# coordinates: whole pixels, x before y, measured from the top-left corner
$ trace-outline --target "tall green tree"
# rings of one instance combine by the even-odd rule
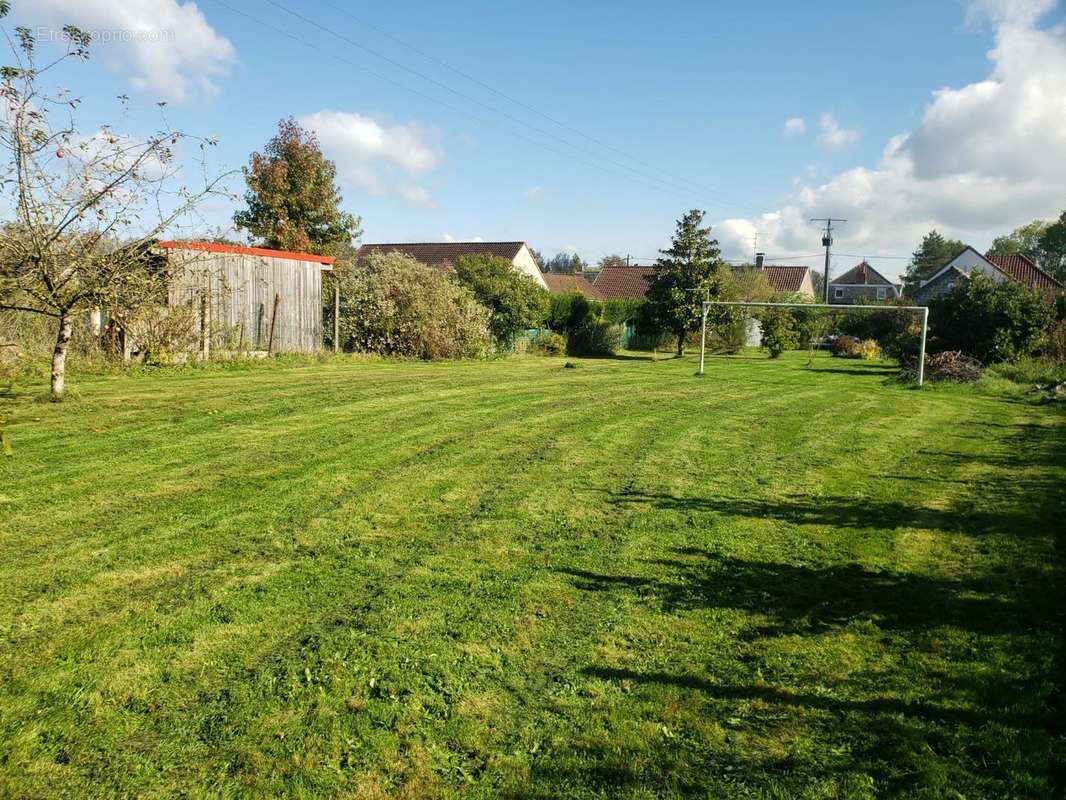
[[[489,328],[497,344],[505,348],[510,348],[520,331],[541,326],[549,310],[549,294],[530,277],[519,272],[508,260],[487,254],[461,256],[456,262],[456,277],[490,313]]]
[[[1043,220],[1036,220],[1017,228],[1009,234],[997,237],[993,241],[989,251],[990,255],[1004,256],[1016,254],[1024,255],[1040,265],[1042,260],[1041,238],[1051,223]]]
[[[685,334],[699,328],[703,301],[707,297],[713,300],[721,295],[721,277],[724,267],[717,241],[711,238],[711,227],[702,227],[705,212],[693,208],[678,221],[670,249],[661,250],[656,266],[656,274],[650,285],[646,296],[651,316],[660,330],[672,333],[677,339],[677,356],[684,355]]]
[[[609,254],[602,257],[597,264],[597,268],[601,270],[607,267],[616,267],[627,266],[628,262],[626,258],[617,254]]]
[[[947,238],[934,229],[924,237],[919,247],[912,255],[912,259],[906,270],[903,281],[905,294],[913,294],[923,281],[928,279],[963,250],[966,246],[960,241]]]
[[[1063,211],[1058,220],[1047,226],[1040,239],[1040,249],[1043,260],[1041,266],[1061,281],[1066,282],[1066,211]]]
[[[361,234],[360,218],[341,210],[342,197],[336,182],[336,165],[324,156],[314,134],[304,129],[292,118],[280,120],[277,134],[269,141],[263,152],[253,152],[244,173],[247,189],[245,196],[247,208],[234,214],[234,223],[267,247],[343,257],[350,255],[352,244]]]

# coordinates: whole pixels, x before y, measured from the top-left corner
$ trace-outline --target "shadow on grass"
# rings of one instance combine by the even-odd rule
[[[738,609],[766,618],[768,623],[752,632],[752,637],[812,634],[854,622],[874,622],[881,630],[920,630],[947,625],[980,633],[1008,633],[1018,629],[1018,603],[995,592],[987,582],[939,580],[918,575],[870,571],[854,564],[813,567],[730,558],[699,549],[686,548],[674,551],[677,557],[648,562],[669,569],[668,577],[617,575],[574,569],[562,569],[580,590],[600,592],[627,591],[660,605],[667,612],[701,609]],[[1036,585],[1038,577],[1029,575],[1027,581]],[[1028,577],[1015,575],[1015,583]]]
[[[816,366],[804,367],[809,371],[821,374],[835,374],[848,375],[857,378],[896,378],[900,373],[900,369],[895,367],[886,367],[879,365],[865,365],[861,368],[849,367],[820,367]]]
[[[764,685],[752,686],[739,686],[716,683],[694,675],[600,667],[587,667],[582,670],[583,674],[603,680],[672,686],[695,690],[717,700],[756,700],[775,705],[792,706],[838,713],[857,712],[868,714],[899,714],[931,721],[945,721],[973,725],[983,725],[994,722],[1020,728],[1046,728],[1050,720],[1046,715],[1018,713],[1007,711],[990,713],[973,709],[955,708],[920,702],[909,702],[895,698],[872,698],[861,700],[852,700],[792,691],[788,689]]]
[[[677,497],[672,495],[629,490],[610,494],[609,502],[621,506],[643,506],[672,511],[712,513],[727,517],[744,517],[782,521],[797,525],[814,525],[854,529],[892,530],[900,528],[936,529],[977,534],[999,531],[1013,530],[1018,527],[1019,515],[1013,512],[983,511],[958,506],[945,510],[913,506],[902,502],[832,496],[817,498],[794,495],[778,499]]]

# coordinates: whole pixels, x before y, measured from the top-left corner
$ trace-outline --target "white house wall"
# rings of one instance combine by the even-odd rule
[[[968,248],[938,272],[946,271],[953,267],[967,274],[978,271],[995,281],[1003,280],[1005,276],[986,259],[976,251]]]
[[[527,245],[523,245],[513,260],[513,265],[521,272],[531,277],[543,288],[547,290],[548,286],[543,277],[540,270]]]

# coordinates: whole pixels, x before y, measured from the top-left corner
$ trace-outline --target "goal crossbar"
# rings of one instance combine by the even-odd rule
[[[705,359],[707,318],[710,308],[714,306],[817,309],[830,309],[836,312],[891,311],[906,313],[920,313],[921,317],[920,343],[917,378],[917,386],[922,386],[924,382],[924,368],[929,309],[925,306],[842,305],[838,304],[757,302],[741,301],[704,301],[702,305],[701,336],[699,375],[703,375]]]

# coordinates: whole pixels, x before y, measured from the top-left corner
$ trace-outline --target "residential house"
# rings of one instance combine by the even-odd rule
[[[815,294],[810,267],[804,266],[768,265],[761,268],[775,294],[782,295],[791,295],[796,294],[813,299]]]
[[[967,279],[977,272],[995,281],[1013,280],[1048,294],[1052,297],[1064,291],[1062,283],[1035,265],[1030,259],[1020,254],[1006,256],[982,255],[971,246],[967,246],[964,250],[921,284],[914,297],[915,302],[924,305],[936,298],[951,291],[959,280]]]
[[[829,303],[847,305],[871,302],[883,302],[897,300],[901,295],[901,287],[887,279],[864,260],[843,274],[831,280],[829,286]]]
[[[446,242],[424,243],[391,243],[365,244],[359,248],[358,257],[363,257],[375,252],[381,253],[398,252],[407,254],[425,265],[449,273],[454,273],[456,261],[463,255],[493,255],[509,261],[520,272],[532,278],[543,288],[549,288],[527,244],[520,241],[510,242]]]
[[[185,304],[191,305],[200,316],[201,350],[208,353],[213,345],[226,349],[281,352],[308,352],[321,348],[323,336],[322,272],[331,270],[334,259],[309,253],[240,246],[201,241],[159,241],[156,246],[166,261],[168,305],[173,308]]]
[[[596,300],[604,299],[599,290],[581,272],[576,273],[543,273],[542,276],[551,294],[580,294],[589,299]]]
[[[607,266],[602,269],[596,277],[594,286],[603,299],[625,298],[630,299],[642,299],[646,296],[650,283],[655,278],[656,270],[654,266]]]

